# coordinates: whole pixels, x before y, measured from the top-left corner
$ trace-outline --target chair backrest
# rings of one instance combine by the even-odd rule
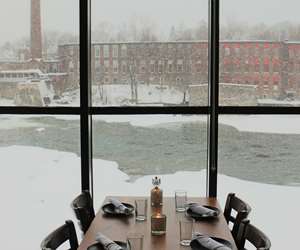
[[[94,208],[93,206],[93,202],[90,194],[89,191],[83,191],[81,194],[74,199],[71,205],[76,217],[79,221],[79,224],[82,231],[85,234],[89,227],[95,216]]]
[[[248,241],[258,250],[269,250],[271,247],[271,243],[268,237],[260,230],[251,224],[250,224],[249,220],[243,220],[241,223],[237,237],[237,243],[236,241],[239,250],[244,250],[246,241]]]
[[[234,195],[236,194],[232,193],[229,193],[227,197],[227,198],[224,211],[224,216],[226,219],[227,223],[232,222],[233,226],[231,232],[233,236],[234,239],[236,240],[237,235],[240,224],[244,218],[245,219],[246,219],[251,211],[251,207],[245,202],[239,198]],[[232,210],[236,211],[236,215],[234,217],[232,214]]]
[[[68,241],[69,241],[70,245],[70,250],[77,250],[78,246],[78,242],[76,233],[74,225],[72,221],[68,220],[69,221],[66,221],[64,225],[61,226],[51,233],[42,241],[41,245],[41,249],[44,250],[54,250],[56,249],[64,243]]]

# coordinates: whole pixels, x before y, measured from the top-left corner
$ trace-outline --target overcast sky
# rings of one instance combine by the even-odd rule
[[[109,21],[115,24],[119,24],[125,22],[130,17],[134,15],[139,16],[144,16],[156,22],[159,28],[167,33],[172,25],[183,23],[188,27],[193,26],[202,19],[208,19],[208,0],[198,0],[92,0],[93,24],[96,24],[102,21]],[[222,7],[221,15],[223,23],[229,20],[241,21],[251,23],[257,23],[264,22],[268,24],[284,21],[288,21],[300,23],[300,16],[299,12],[300,2],[293,0],[221,0]],[[11,41],[25,36],[29,37],[30,0],[0,0],[0,45],[6,41]],[[43,30],[55,30],[71,32],[78,35],[78,0],[41,0],[42,10]]]

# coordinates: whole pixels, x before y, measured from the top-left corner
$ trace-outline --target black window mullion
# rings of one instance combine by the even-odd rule
[[[91,65],[91,53],[90,55],[91,39],[90,29],[91,21],[90,22],[91,0],[80,0],[80,67],[80,106],[81,110],[80,121],[80,136],[81,140],[80,144],[81,150],[81,186],[82,190],[89,190],[93,195],[92,170],[92,128],[91,117],[89,114],[89,109],[91,102],[91,86],[90,82],[91,70],[90,63]]]
[[[221,106],[218,113],[224,115],[275,115],[283,115],[296,114],[300,115],[300,105],[299,107],[293,106],[295,107],[288,106],[290,107],[286,107],[266,106]]]
[[[126,107],[91,107],[90,109],[90,113],[94,115],[154,115],[158,114],[175,115],[183,114],[190,115],[209,114],[210,110],[210,108],[206,106],[160,106],[162,107],[156,106],[146,106],[142,107],[138,106],[130,106]]]
[[[81,109],[78,107],[43,107],[23,106],[4,106],[0,107],[0,114],[19,115],[29,114],[32,115],[78,115],[81,113]]]
[[[209,82],[209,98],[210,110],[209,123],[208,134],[209,132],[208,141],[208,146],[207,187],[207,196],[212,197],[217,197],[217,183],[218,165],[217,167],[218,159],[218,116],[219,94],[219,0],[210,0],[209,3]]]

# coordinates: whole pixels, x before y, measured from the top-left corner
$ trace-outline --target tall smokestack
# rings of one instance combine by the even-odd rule
[[[41,24],[41,17],[40,0],[31,0],[31,48],[31,58],[33,59],[42,58],[42,43]]]

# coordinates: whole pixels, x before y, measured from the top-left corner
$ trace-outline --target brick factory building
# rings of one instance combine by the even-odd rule
[[[208,41],[196,41],[194,42],[145,42],[123,43],[93,43],[92,48],[92,81],[93,85],[106,84],[131,84],[134,80],[135,84],[157,84],[173,86],[181,90],[187,89],[189,85],[207,84],[208,78]],[[220,83],[255,86],[257,98],[284,98],[288,96],[299,97],[300,69],[300,43],[268,41],[220,41]],[[75,44],[59,45],[58,53],[62,71],[68,74],[67,85],[74,86],[79,85],[79,46]]]

